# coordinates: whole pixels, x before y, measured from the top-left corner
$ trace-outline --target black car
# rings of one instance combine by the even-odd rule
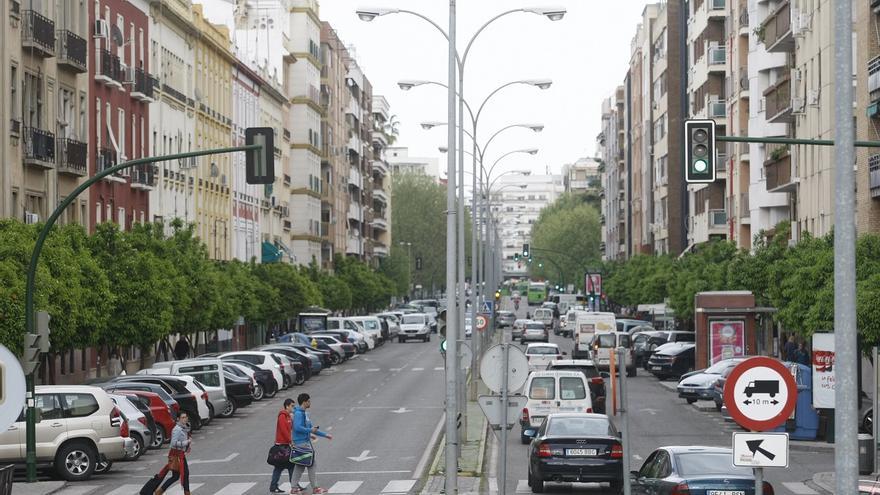
[[[180,411],[187,413],[189,417],[191,428],[198,431],[204,423],[210,422],[210,418],[202,418],[199,413],[198,405],[195,398],[190,390],[188,389],[184,380],[168,376],[142,375],[124,375],[115,377],[110,380],[111,383],[124,384],[127,389],[132,382],[137,383],[149,383],[161,386],[178,402]]]
[[[347,343],[353,345],[356,353],[362,353],[368,351],[368,346],[364,340],[359,341],[351,335],[348,331],[336,330],[323,330],[319,332],[314,332],[323,335],[327,335],[335,337],[338,340],[343,343]],[[352,357],[347,354],[347,357]]]
[[[636,495],[669,495],[689,493],[754,494],[755,481],[752,469],[733,466],[733,449],[714,447],[686,446],[687,447],[661,447],[649,455],[639,470],[631,472],[631,494]],[[774,494],[773,487],[767,482],[763,483],[763,494]]]
[[[254,386],[249,377],[240,377],[230,371],[224,370],[224,379],[226,396],[228,398],[226,411],[220,412],[221,416],[228,417],[233,415],[238,408],[250,405],[253,400],[253,396]]]
[[[252,388],[252,400],[257,401],[262,400],[266,395],[266,393],[262,382],[255,372],[251,377],[246,371],[241,369],[239,366],[247,368],[250,371],[254,371],[253,368],[247,367],[240,362],[230,361],[227,360],[223,362],[223,367],[224,371],[236,376],[236,377],[248,380],[251,384]],[[269,372],[269,379],[271,379],[271,372]]]
[[[263,346],[256,348],[257,351],[281,354],[300,364],[303,368],[297,368],[302,370],[302,381],[298,376],[295,384],[299,385],[312,377],[312,364],[311,360],[306,353],[290,343],[278,344]]]
[[[650,358],[648,364],[649,371],[659,379],[662,380],[672,377],[679,377],[686,373],[694,368],[695,356],[695,343],[680,342],[682,343],[666,344],[658,348]]]
[[[607,373],[599,371],[592,360],[557,360],[550,363],[547,367],[548,370],[580,371],[585,375],[590,390],[593,409],[596,413],[605,414],[606,390],[605,381],[610,375]]]
[[[528,483],[533,493],[544,493],[544,482],[608,482],[614,492],[620,491],[623,481],[623,451],[619,434],[607,416],[602,414],[584,413],[556,413],[548,415],[538,430],[530,429],[525,431],[525,435],[533,438],[529,447]]]

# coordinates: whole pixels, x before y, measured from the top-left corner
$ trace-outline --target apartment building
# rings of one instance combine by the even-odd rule
[[[602,162],[600,169],[602,185],[601,219],[605,236],[600,247],[605,260],[626,259],[626,224],[627,220],[625,154],[625,86],[618,86],[614,95],[603,102],[602,111],[602,132],[598,137],[599,152]]]
[[[750,113],[749,108],[751,101],[749,71],[750,36],[748,0],[727,0],[727,17],[725,41],[727,64],[727,83],[726,88],[727,106],[726,133],[732,136],[748,136]],[[732,143],[720,148],[726,151],[727,162],[725,166],[727,182],[726,200],[728,220],[730,228],[729,238],[740,248],[751,249],[752,245],[751,212],[750,205],[751,163],[748,143]],[[718,159],[725,155],[719,154]]]
[[[287,89],[267,74],[266,73],[259,91],[259,126],[273,128],[275,137],[275,149],[273,150],[276,168],[274,185],[264,187],[260,205],[260,225],[262,240],[262,262],[282,262],[308,264],[312,259],[305,260],[298,256],[292,248],[293,236],[293,218],[296,214],[293,210],[292,204],[294,197],[292,193],[293,176],[292,151],[291,147],[293,135],[287,127],[291,105],[287,95]],[[288,56],[283,59],[284,66],[295,62],[292,57]]]
[[[879,141],[880,137],[880,128],[877,123],[880,116],[880,39],[875,35],[880,21],[880,2],[862,2],[857,4],[855,11],[855,24],[857,35],[856,49],[857,53],[856,67],[858,78],[856,89],[857,109],[866,109],[856,111],[857,126],[857,139]],[[880,150],[866,148],[857,148],[857,173],[856,178],[857,200],[857,228],[859,233],[880,231]]]
[[[392,245],[391,231],[392,207],[392,179],[385,156],[386,150],[393,138],[389,138],[386,126],[390,124],[392,116],[389,103],[384,96],[374,95],[372,99],[372,114],[373,118],[372,143],[373,150],[372,171],[372,232],[373,262],[378,265],[379,260],[389,256]]]
[[[3,21],[0,30],[0,61],[3,65],[0,78],[0,86],[9,93],[3,96],[0,111],[4,118],[0,120],[0,217],[11,217],[30,223],[44,220],[88,173],[89,167],[89,81],[88,66],[91,58],[87,40],[92,38],[92,24],[88,5],[81,3],[70,5],[66,2],[15,2],[4,2]],[[89,227],[89,197],[84,193],[59,217],[59,223],[75,222]]]
[[[153,100],[154,81],[149,62],[149,7],[146,1],[100,0],[90,5],[89,14],[95,35],[88,37],[93,61],[90,67],[89,109],[89,153],[94,159],[93,174],[103,171],[122,162],[147,156],[149,152],[150,104]],[[129,229],[133,223],[148,221],[150,192],[156,184],[158,168],[155,164],[144,164],[106,177],[89,189],[92,227],[102,222],[115,222],[123,229]]]
[[[574,163],[563,165],[562,173],[564,189],[566,193],[580,194],[591,193],[599,193],[601,190],[601,183],[600,162],[593,158],[584,157],[579,159]]]
[[[150,105],[150,130],[151,150],[153,155],[164,155],[191,151],[196,148],[195,138],[196,116],[194,89],[195,38],[199,35],[192,17],[192,3],[187,0],[162,0],[151,2],[150,19],[150,65],[155,73],[156,80],[154,89],[156,102]],[[166,233],[170,235],[172,222],[177,219],[188,224],[196,221],[195,194],[195,168],[198,162],[194,158],[157,162],[156,186],[149,192],[150,219],[165,224]]]
[[[264,188],[259,185],[247,184],[246,179],[246,154],[236,152],[232,157],[232,258],[247,262],[253,258],[261,259],[262,230],[260,225],[261,213],[261,201],[264,195]],[[255,71],[239,59],[233,67],[232,80],[232,138],[234,147],[245,145],[245,128],[259,126],[260,118],[259,104],[261,90],[268,85]],[[276,133],[275,139],[289,140],[289,132],[284,129],[280,134]],[[284,146],[276,146],[279,150]]]
[[[347,211],[348,235],[345,254],[364,260],[370,260],[372,256],[372,205],[373,201],[372,180],[372,161],[373,157],[372,138],[373,127],[372,120],[372,87],[354,58],[350,58],[348,62],[346,80],[350,96],[345,112],[345,118],[348,125],[347,146],[349,168],[347,177],[349,202]]]
[[[726,135],[727,109],[726,83],[728,76],[727,53],[725,24],[728,19],[727,0],[695,0],[688,3],[687,43],[688,51],[685,60],[690,61],[687,81],[688,109],[689,119],[713,119],[716,124],[716,135]],[[728,238],[730,229],[728,224],[726,201],[727,197],[728,159],[725,145],[719,142],[716,148],[716,175],[714,183],[688,185],[688,246],[703,243],[708,241]]]
[[[391,169],[392,174],[407,173],[414,173],[428,175],[439,181],[440,175],[440,165],[438,157],[420,157],[410,156],[409,147],[389,146],[386,150],[386,159]]]
[[[322,209],[321,192],[324,186],[321,176],[321,120],[323,111],[320,93],[321,68],[320,53],[321,25],[318,2],[314,0],[292,0],[288,2],[289,30],[287,34],[287,51],[296,59],[296,63],[287,64],[284,71],[285,85],[291,106],[285,127],[291,131],[291,192],[290,209],[297,213],[291,217],[292,226],[291,235],[292,249],[298,263],[307,264],[313,260],[322,265],[321,213]]]

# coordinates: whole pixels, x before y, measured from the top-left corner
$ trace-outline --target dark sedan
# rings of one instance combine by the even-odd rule
[[[548,416],[537,430],[529,429],[524,431],[525,435],[533,438],[529,448],[528,483],[533,493],[544,493],[544,482],[608,482],[615,493],[621,489],[623,480],[623,452],[618,433],[606,415],[587,413],[555,413]]]
[[[699,495],[714,494],[725,495],[730,494],[753,495],[755,490],[754,476],[751,468],[734,467],[732,450],[728,448],[688,446],[686,447],[661,447],[649,455],[640,469],[631,473],[632,495],[667,495],[682,494]],[[763,494],[773,495],[773,488],[768,482],[764,482]]]
[[[676,343],[666,344],[658,348],[649,360],[648,365],[649,371],[659,379],[662,380],[672,377],[679,377],[693,369],[695,356],[695,343]]]

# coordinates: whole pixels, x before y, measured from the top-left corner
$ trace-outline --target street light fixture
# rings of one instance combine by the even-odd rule
[[[563,7],[540,7],[534,8],[524,8],[523,11],[528,12],[534,13],[539,15],[543,15],[552,21],[557,21],[562,20],[567,12],[567,9]]]
[[[400,12],[400,9],[388,8],[362,8],[355,11],[361,21],[370,22],[379,16]]]

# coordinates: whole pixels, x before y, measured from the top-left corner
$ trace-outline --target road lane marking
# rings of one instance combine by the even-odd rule
[[[410,370],[414,371],[424,371],[424,368],[420,367],[415,367]]]
[[[354,494],[363,482],[361,481],[337,481],[328,491],[328,493],[335,494]]]
[[[384,487],[381,493],[408,493],[412,489],[415,484],[417,480],[392,480]]]
[[[782,485],[790,491],[796,495],[818,495],[818,492],[809,487],[802,482],[783,482]]]
[[[347,369],[343,371],[346,373],[354,373],[359,371],[356,369]]]
[[[402,370],[402,368],[389,368],[389,371],[394,372],[398,372]]]
[[[442,371],[446,369],[443,367],[434,367],[433,370],[436,371]]]
[[[380,368],[370,368],[365,370],[368,372],[377,372],[381,370]]]
[[[239,453],[235,452],[222,459],[204,460],[189,460],[187,463],[191,465],[194,464],[223,463],[230,462],[237,457],[238,457]]]
[[[227,485],[219,491],[214,494],[216,495],[241,495],[245,493],[256,485],[258,483],[252,482],[246,483],[231,483]]]
[[[66,487],[59,491],[54,493],[58,495],[85,495],[103,487],[102,485],[83,485],[81,486],[74,486]],[[137,487],[136,490],[140,490]]]
[[[423,472],[433,451],[433,448],[437,441],[441,432],[443,429],[446,416],[444,412],[441,416],[436,427],[429,440],[427,447],[412,474],[413,479],[417,480],[420,479]]]
[[[515,492],[516,493],[533,493],[528,485],[528,484],[527,480],[518,480],[517,485]]]

